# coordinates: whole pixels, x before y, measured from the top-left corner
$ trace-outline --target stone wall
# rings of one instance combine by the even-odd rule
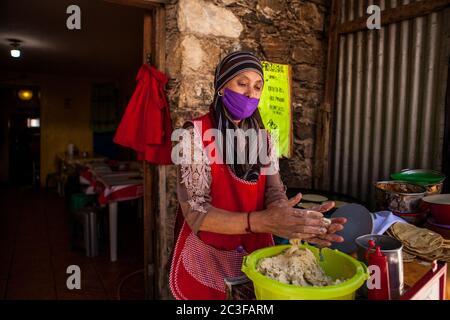
[[[167,54],[166,58],[167,72],[170,79],[168,86],[168,98],[170,103],[174,126],[179,127],[185,121],[207,112],[213,97],[213,84],[215,67],[222,57],[228,53],[240,49],[251,50],[264,60],[279,63],[291,64],[293,69],[293,104],[294,154],[292,158],[280,162],[283,181],[289,187],[312,187],[312,177],[316,111],[322,101],[326,50],[325,28],[329,4],[327,0],[237,0],[173,0],[166,7]],[[176,207],[175,168],[168,168],[169,215],[173,217]]]

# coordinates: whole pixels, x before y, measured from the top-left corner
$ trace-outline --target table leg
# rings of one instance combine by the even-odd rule
[[[143,218],[143,198],[139,198],[138,201],[138,218],[141,219]]]
[[[110,258],[111,262],[113,262],[117,260],[117,210],[118,207],[117,202],[111,202],[109,205],[109,221],[110,243]]]

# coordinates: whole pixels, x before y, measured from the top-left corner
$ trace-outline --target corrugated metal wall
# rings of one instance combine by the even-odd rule
[[[336,106],[334,110],[331,153],[331,187],[333,191],[351,195],[373,206],[374,195],[373,182],[389,179],[390,174],[405,168],[424,168],[441,169],[444,125],[445,95],[447,76],[449,23],[450,9],[386,26],[379,30],[367,30],[349,34],[340,35]],[[343,0],[341,22],[350,21],[364,15],[367,8],[374,1]],[[382,10],[413,2],[413,0],[378,1]]]

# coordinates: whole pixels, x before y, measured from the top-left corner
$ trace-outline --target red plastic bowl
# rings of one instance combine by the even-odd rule
[[[425,203],[429,205],[431,215],[438,224],[450,225],[450,194],[442,194],[438,195],[434,195],[425,197],[422,199]]]
[[[401,213],[393,212],[395,215],[403,219],[408,223],[418,226],[422,225],[426,220],[427,218],[428,211],[423,211],[425,212],[415,213]]]

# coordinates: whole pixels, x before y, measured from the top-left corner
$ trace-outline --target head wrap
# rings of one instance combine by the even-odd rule
[[[263,69],[260,60],[253,53],[246,51],[238,51],[229,54],[223,58],[216,68],[215,73],[215,81],[214,86],[215,90],[214,99],[211,108],[214,116],[216,127],[222,132],[224,139],[224,163],[226,154],[233,154],[233,157],[236,161],[236,142],[233,149],[231,143],[227,143],[229,132],[227,129],[236,129],[237,127],[228,114],[222,102],[219,92],[226,84],[229,81],[244,71],[253,71],[259,73],[264,82]],[[246,149],[247,155],[245,164],[238,164],[234,160],[232,164],[228,164],[235,175],[242,179],[249,181],[255,181],[259,178],[261,164],[249,164],[249,155],[253,152],[259,152],[256,149],[250,150],[247,143]],[[255,129],[257,133],[259,129],[264,128],[258,110],[256,110],[252,116],[242,120],[239,124],[239,128],[243,130]]]
[[[245,51],[238,51],[230,54],[223,58],[216,68],[215,73],[215,91],[216,93],[229,81],[235,77],[235,76],[244,71],[254,71],[260,74],[261,78],[264,79],[263,74],[263,69],[260,61],[253,53]]]

